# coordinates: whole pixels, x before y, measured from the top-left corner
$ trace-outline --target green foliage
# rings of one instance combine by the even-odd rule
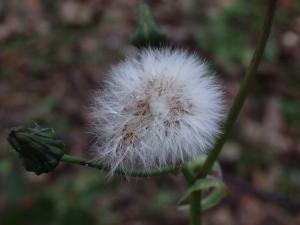
[[[294,128],[300,135],[300,117],[299,119],[300,111],[300,106],[299,101],[295,100],[287,100],[289,101],[284,101],[281,106],[281,111],[286,119],[286,120],[288,123],[288,125]]]
[[[4,161],[0,161],[0,175],[2,178],[2,185],[1,190],[5,193],[7,198],[10,202],[15,203],[24,198],[28,193],[25,183],[23,179],[18,172],[13,167],[13,161],[8,161],[2,160]]]
[[[168,189],[165,189],[161,190],[157,193],[156,194],[154,198],[149,202],[149,206],[148,206],[150,211],[156,214],[160,214],[161,212],[169,207],[173,206],[177,195],[176,194],[174,191]]]
[[[202,210],[206,210],[216,205],[221,202],[221,201],[227,194],[227,190],[226,186],[222,180],[213,178],[204,178],[197,180],[193,185],[192,184],[180,199],[179,202],[180,203],[190,196],[193,192],[202,191],[212,189],[208,195],[204,197],[203,196],[201,202],[202,208],[201,206]],[[186,210],[190,207],[186,206],[181,206],[179,209],[184,210]]]
[[[296,169],[290,168],[282,168],[284,167],[280,168],[280,172],[278,176],[278,181],[276,187],[276,191],[278,191],[293,198],[294,199],[299,199],[300,195],[299,191],[300,187],[300,171]]]
[[[18,205],[13,205],[6,207],[3,214],[0,219],[0,223],[3,225],[21,224],[24,225],[37,225],[42,224],[49,225],[53,223],[54,206],[52,200],[43,196],[40,196],[36,199],[28,199],[23,201]]]
[[[261,25],[263,14],[263,7],[265,4],[259,1],[254,2],[252,1],[247,1],[237,0],[236,3],[231,5],[227,8],[218,13],[211,15],[203,25],[204,28],[202,33],[198,34],[198,43],[201,48],[207,52],[213,53],[217,57],[228,64],[233,63],[247,65],[253,52],[251,42],[256,41],[257,35],[255,35],[255,39],[252,40],[253,36],[250,34],[257,34]],[[275,51],[274,47],[274,43],[269,43],[266,48],[267,58],[270,59],[274,58]]]
[[[79,225],[83,224],[98,225],[118,224],[118,215],[111,210],[111,203],[101,206],[96,206],[97,200],[108,195],[112,195],[119,184],[114,181],[108,182],[96,171],[82,171],[79,177],[68,173],[68,177],[62,176],[57,179],[55,183],[51,183],[51,189],[45,184],[40,186],[36,191],[31,190],[25,192],[14,201],[10,200],[10,204],[4,206],[4,210],[0,212],[0,225],[10,225],[14,224],[23,225],[37,225],[42,224],[49,225],[53,224],[60,225],[66,225],[70,224]],[[7,183],[3,183],[2,190],[7,194],[11,193],[16,197],[19,191],[15,188],[29,189],[23,181],[21,184],[14,181],[11,185]],[[7,168],[7,165],[0,164],[1,175],[9,176],[11,180],[24,178],[19,173],[18,175],[10,173],[15,170]],[[11,187],[11,190],[6,189]]]

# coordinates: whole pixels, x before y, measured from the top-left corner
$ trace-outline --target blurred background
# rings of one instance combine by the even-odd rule
[[[44,127],[52,127],[62,136],[67,145],[67,152],[88,157],[92,139],[89,133],[89,122],[86,113],[93,91],[111,66],[121,60],[124,55],[135,50],[129,41],[135,29],[137,9],[139,1],[117,0],[0,0],[0,225],[80,225],[84,224],[95,225],[186,225],[188,220],[186,213],[177,211],[176,202],[186,188],[183,178],[173,175],[142,179],[132,178],[128,180],[117,177],[109,181],[101,171],[61,163],[54,173],[38,176],[24,171],[16,155],[5,140],[10,127],[22,124],[32,125],[34,121]],[[206,225],[292,225],[300,224],[300,57],[300,0],[279,0],[274,28],[254,85],[231,135],[223,150],[220,160],[224,173],[224,178],[230,190],[229,194],[220,205],[206,212],[204,217]],[[149,2],[154,18],[174,45],[195,51],[211,62],[212,69],[216,70],[226,91],[227,103],[231,104],[257,41],[266,1],[257,0],[154,0]]]

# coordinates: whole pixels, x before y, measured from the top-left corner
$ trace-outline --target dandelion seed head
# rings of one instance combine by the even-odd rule
[[[186,161],[194,159],[208,152],[220,131],[220,126],[224,113],[223,94],[220,87],[215,80],[215,76],[209,72],[206,64],[195,55],[189,54],[184,50],[164,49],[147,49],[134,56],[127,57],[124,61],[112,68],[106,81],[104,89],[96,93],[93,106],[90,115],[97,138],[96,153],[96,159],[110,168],[113,172],[117,169],[128,171],[140,169],[144,170],[166,166],[178,166]]]

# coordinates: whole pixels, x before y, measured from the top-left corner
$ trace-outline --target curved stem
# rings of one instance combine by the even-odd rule
[[[127,176],[139,177],[158,176],[167,173],[171,172],[175,172],[178,168],[174,167],[163,167],[165,168],[147,170],[139,171],[126,171],[119,169],[116,170],[115,173],[120,175]],[[61,160],[67,163],[75,164],[92,168],[94,168],[105,171],[109,172],[110,170],[109,168],[101,164],[98,164],[82,158],[81,157],[65,154],[62,158]]]
[[[189,206],[190,213],[190,225],[201,225],[202,223],[202,213],[201,200],[202,192],[200,191],[195,191],[197,192],[193,192],[190,197],[190,208]],[[195,181],[195,175],[191,172],[193,171],[189,170],[185,165],[182,169],[182,172],[189,186],[193,185]]]
[[[231,108],[228,115],[223,128],[223,132],[217,141],[212,150],[209,154],[202,168],[201,172],[198,176],[204,177],[208,174],[221,151],[222,148],[231,130],[244,103],[248,93],[250,89],[251,84],[254,78],[263,55],[266,44],[270,33],[276,7],[277,0],[268,0],[267,11],[265,15],[264,24],[259,38],[259,42],[257,46],[249,66],[246,72],[245,77],[241,84],[240,88]]]

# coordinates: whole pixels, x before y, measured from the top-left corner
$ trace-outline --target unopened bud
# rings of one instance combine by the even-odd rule
[[[37,127],[33,128],[17,127],[16,128],[12,128],[8,136],[8,141],[11,145],[18,153],[23,165],[27,171],[33,172],[39,175],[43,173],[47,173],[52,171],[58,166],[59,162],[64,154],[64,146],[63,142],[56,137],[53,129]]]
[[[132,40],[132,44],[139,48],[144,47],[155,47],[159,46],[164,42],[166,38],[164,34],[161,31],[158,26],[155,22],[152,16],[149,8],[147,4],[143,3],[139,6],[138,13],[138,21],[137,28],[134,35],[133,36]]]

